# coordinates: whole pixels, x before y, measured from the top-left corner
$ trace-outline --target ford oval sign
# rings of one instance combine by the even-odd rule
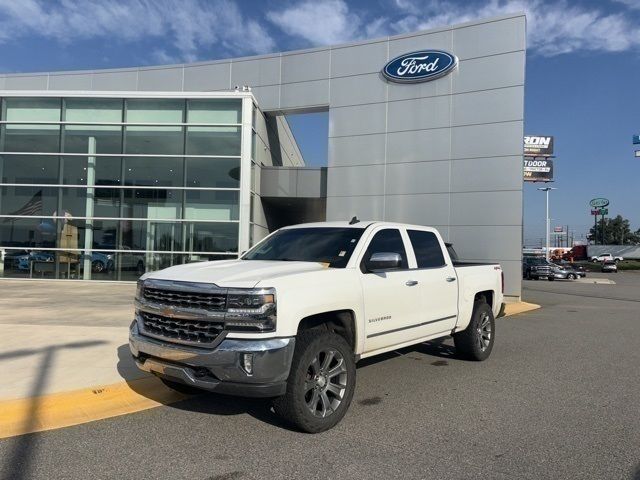
[[[604,198],[595,198],[590,201],[590,206],[594,208],[598,208],[605,207],[609,205],[609,200]]]
[[[400,83],[412,83],[423,82],[435,79],[445,75],[452,71],[457,66],[458,60],[456,56],[443,51],[431,50],[425,50],[405,54],[395,58],[386,64],[382,71],[383,75],[390,81]]]

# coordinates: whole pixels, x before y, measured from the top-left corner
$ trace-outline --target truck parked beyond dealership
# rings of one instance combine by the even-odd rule
[[[452,335],[458,353],[471,360],[484,361],[494,348],[495,318],[501,311],[504,285],[501,265],[453,261],[437,230],[427,227],[390,223],[353,221],[349,222],[327,222],[286,227],[271,234],[237,260],[180,265],[142,276],[137,288],[135,319],[130,328],[130,348],[140,369],[154,373],[175,390],[201,389],[246,396],[273,397],[274,411],[305,432],[319,432],[332,428],[345,414],[354,394],[357,360],[429,340]]]

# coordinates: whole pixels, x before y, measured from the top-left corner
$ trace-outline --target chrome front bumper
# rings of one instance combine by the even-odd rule
[[[206,390],[241,396],[266,397],[284,395],[295,345],[295,337],[260,340],[225,339],[213,349],[206,349],[174,344],[145,336],[139,332],[137,322],[133,321],[129,334],[130,349],[138,367],[143,370],[168,379]],[[243,354],[251,354],[253,358],[253,367],[250,375],[243,367]]]

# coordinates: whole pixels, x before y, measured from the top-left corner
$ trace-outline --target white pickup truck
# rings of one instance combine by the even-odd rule
[[[344,415],[355,393],[356,361],[410,345],[452,335],[459,355],[470,360],[483,361],[490,355],[495,337],[495,321],[503,306],[503,277],[500,265],[456,262],[437,231],[428,227],[378,222],[360,222],[354,219],[350,222],[327,222],[286,227],[276,231],[242,255],[240,259],[180,265],[144,275],[138,282],[135,303],[135,319],[130,328],[130,349],[140,369],[156,374],[170,387],[180,391],[206,390],[235,395],[273,397],[274,411],[305,432],[320,432],[333,427]]]
[[[615,256],[610,253],[602,253],[602,254],[595,256],[590,257],[591,261],[594,263],[601,263],[605,261],[615,261],[616,263],[620,261],[623,261],[623,257],[619,256]]]

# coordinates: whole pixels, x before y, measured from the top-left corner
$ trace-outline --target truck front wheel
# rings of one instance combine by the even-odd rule
[[[274,399],[274,409],[277,414],[303,431],[310,433],[318,433],[332,428],[343,418],[351,402],[354,393],[356,372],[353,351],[344,338],[335,333],[313,329],[300,332],[296,339],[296,345],[285,395]]]
[[[482,361],[489,357],[493,347],[495,336],[495,319],[491,307],[484,301],[476,301],[470,323],[466,329],[453,335],[455,347],[459,355],[467,359],[477,361]]]

